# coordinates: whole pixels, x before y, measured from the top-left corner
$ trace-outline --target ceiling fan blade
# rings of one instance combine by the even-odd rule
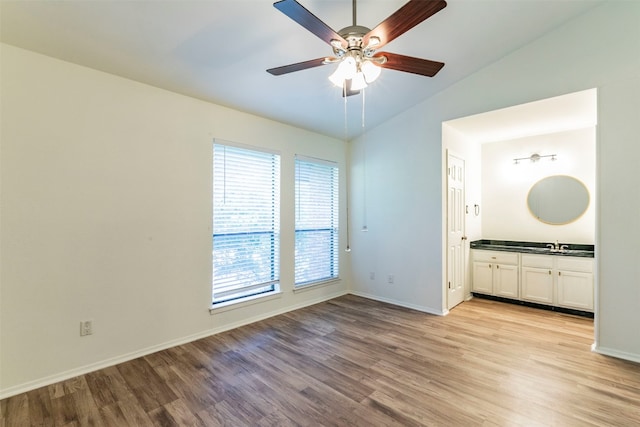
[[[381,67],[430,77],[435,76],[445,64],[441,62],[434,61],[385,52],[374,55],[374,57],[381,57],[383,56],[387,58],[386,62],[382,63]]]
[[[347,46],[347,41],[326,24],[295,0],[282,0],[274,3],[273,6],[312,33],[330,45],[332,40],[338,40],[345,49]]]
[[[445,0],[411,0],[403,6],[385,20],[364,36],[363,41],[364,46],[368,46],[370,37],[376,36],[381,41],[374,47],[377,49],[388,43],[422,22],[448,5]]]
[[[277,76],[284,74],[303,70],[323,65],[325,65],[325,58],[323,57],[298,63],[282,66],[273,68],[266,70],[271,74]]]

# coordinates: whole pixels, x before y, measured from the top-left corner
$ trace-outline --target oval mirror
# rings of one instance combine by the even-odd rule
[[[558,175],[546,177],[534,184],[530,190],[527,199],[529,209],[533,216],[544,223],[556,225],[566,224],[574,221],[583,215],[589,205],[589,192],[585,185],[580,181],[570,176]]]

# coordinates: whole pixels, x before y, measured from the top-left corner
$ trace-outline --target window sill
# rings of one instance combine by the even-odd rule
[[[269,293],[261,294],[245,298],[241,300],[231,301],[226,302],[213,305],[211,307],[209,310],[210,314],[214,314],[221,313],[232,310],[248,306],[255,304],[280,298],[283,292],[280,291],[274,291]]]
[[[313,289],[315,289],[336,284],[342,281],[341,280],[340,278],[335,278],[337,279],[332,279],[324,281],[317,282],[304,285],[298,287],[294,287],[293,292],[295,293],[304,292]]]

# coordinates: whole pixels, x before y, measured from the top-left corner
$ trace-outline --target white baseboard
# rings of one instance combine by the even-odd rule
[[[160,351],[173,347],[191,342],[259,321],[282,314],[326,301],[349,293],[346,290],[302,303],[286,307],[270,312],[262,314],[217,328],[204,331],[152,346],[122,355],[110,358],[28,382],[0,390],[0,400],[19,394],[66,380],[98,370],[122,363]]]
[[[403,307],[412,309],[423,312],[440,316],[445,316],[450,312],[447,310],[442,310],[424,306],[412,304],[387,298],[380,297],[375,295],[368,294],[363,292],[350,290],[349,293],[358,296]]]
[[[624,352],[617,350],[609,348],[598,346],[595,342],[591,349],[592,351],[603,355],[625,360],[633,362],[640,363],[640,355],[632,353]]]

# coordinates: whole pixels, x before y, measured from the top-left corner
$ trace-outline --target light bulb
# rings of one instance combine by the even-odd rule
[[[381,67],[375,64],[371,61],[367,60],[361,65],[361,69],[365,79],[367,83],[371,83],[377,79],[381,73]]]

